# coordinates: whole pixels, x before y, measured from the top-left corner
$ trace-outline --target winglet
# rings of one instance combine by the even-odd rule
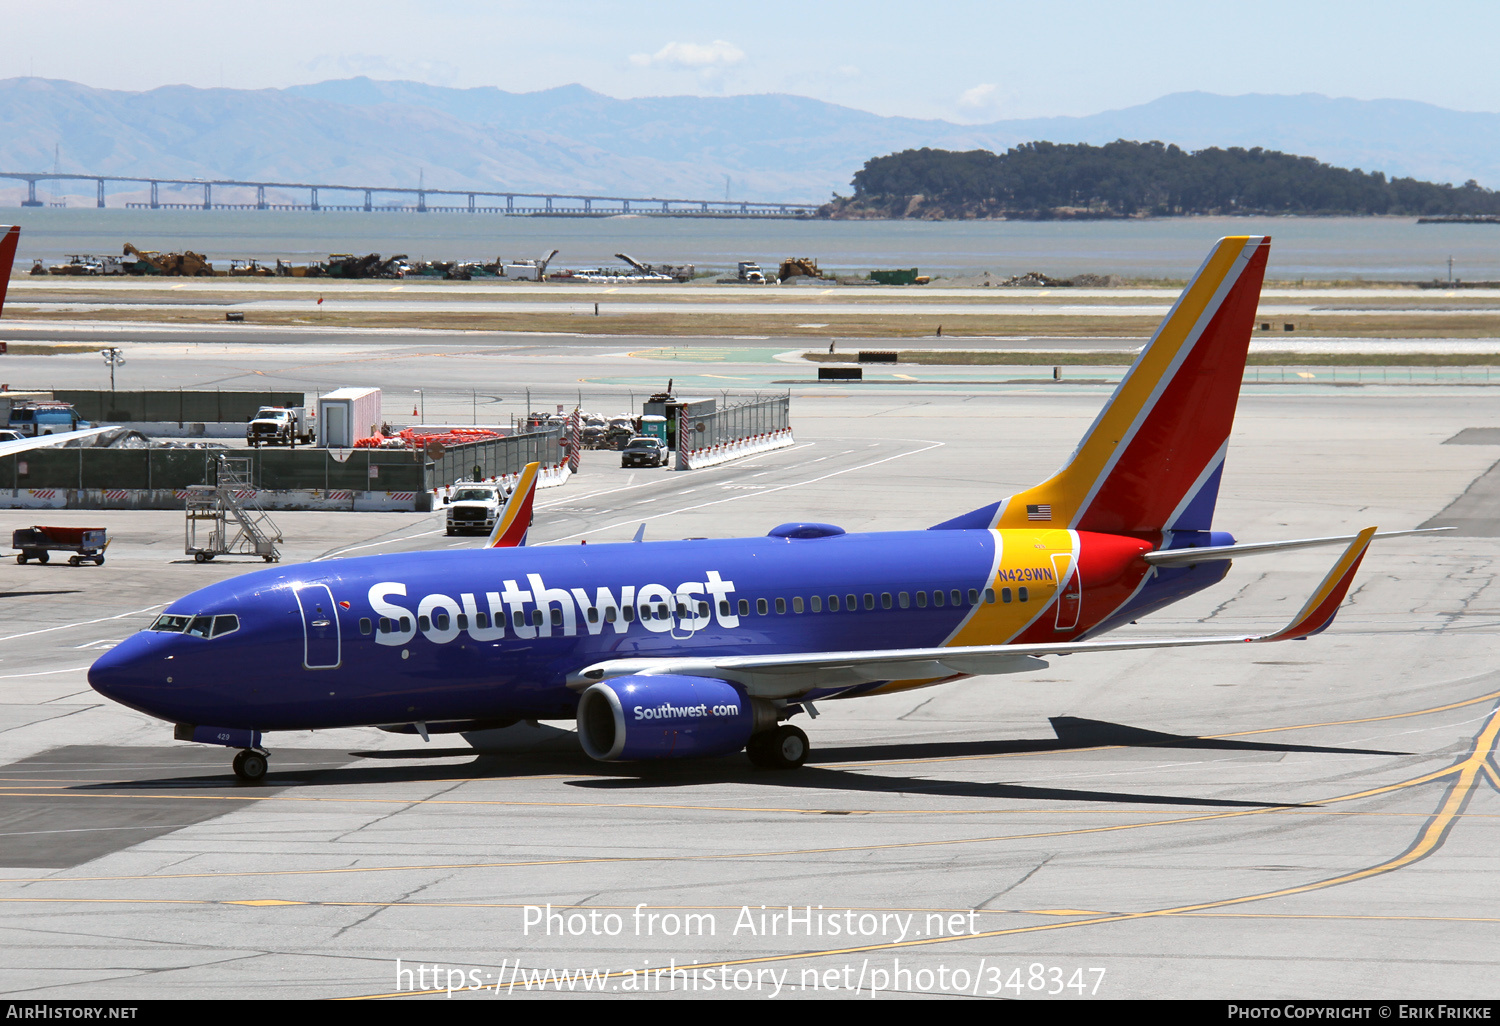
[[[17,248],[20,229],[19,226],[0,226],[0,312],[2,312],[7,289]]]
[[[1363,530],[1347,548],[1291,623],[1284,630],[1252,640],[1260,642],[1302,639],[1321,632],[1331,625],[1356,573],[1369,544],[1378,529],[1370,527]]]
[[[526,465],[512,494],[486,543],[486,547],[515,547],[524,545],[533,518],[533,501],[541,464],[533,462]]]

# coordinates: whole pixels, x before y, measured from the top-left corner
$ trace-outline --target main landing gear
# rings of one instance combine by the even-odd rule
[[[746,747],[746,753],[754,766],[764,769],[793,769],[802,765],[811,749],[806,733],[795,726],[785,724],[752,736]]]
[[[233,771],[239,780],[246,783],[261,783],[268,769],[268,753],[251,749],[246,749],[239,752],[234,758],[232,764]]]

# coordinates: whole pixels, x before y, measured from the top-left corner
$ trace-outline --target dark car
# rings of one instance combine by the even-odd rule
[[[648,436],[638,436],[631,439],[622,452],[622,467],[633,467],[640,466],[659,467],[666,466],[671,458],[665,442],[659,438]]]

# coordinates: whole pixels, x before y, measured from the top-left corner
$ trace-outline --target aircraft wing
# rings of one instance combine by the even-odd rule
[[[1043,656],[1268,642],[1306,638],[1330,626],[1377,529],[1371,526],[1356,536],[1295,617],[1282,630],[1258,636],[1208,636],[1196,638],[1142,639],[861,651],[781,654],[757,656],[717,656],[615,659],[593,664],[570,676],[569,686],[579,691],[602,679],[632,674],[672,674],[721,678],[742,685],[752,697],[791,698],[817,688],[850,687],[878,681],[928,679],[1018,672],[1046,667]]]
[[[25,438],[11,441],[0,442],[0,456],[14,455],[42,447],[53,446],[72,441],[91,437],[116,428],[110,427],[99,427]]]

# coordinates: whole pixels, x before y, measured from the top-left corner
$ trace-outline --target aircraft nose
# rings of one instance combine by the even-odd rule
[[[171,635],[153,635],[143,632],[124,640],[94,662],[87,673],[90,686],[101,695],[135,709],[159,715],[153,708],[153,700],[174,689],[172,653],[163,650],[170,647]]]

